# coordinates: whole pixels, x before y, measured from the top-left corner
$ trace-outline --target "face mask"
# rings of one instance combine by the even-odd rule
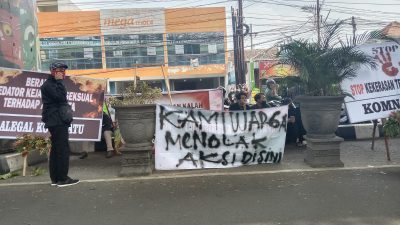
[[[52,71],[51,74],[53,76],[57,79],[56,77],[58,74],[62,75],[62,79],[64,79],[66,75],[65,72],[56,71]]]

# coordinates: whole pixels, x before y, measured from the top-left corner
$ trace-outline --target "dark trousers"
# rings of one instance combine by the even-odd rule
[[[298,137],[300,142],[304,141],[304,135],[306,135],[306,131],[303,126],[301,116],[300,108],[296,108],[296,111],[295,118],[298,131]]]
[[[295,123],[288,123],[287,127],[286,142],[287,143],[296,143],[297,139],[300,142],[304,141],[304,136],[306,133],[302,123],[300,110],[299,108],[295,108],[289,115],[294,115],[295,117]]]
[[[51,140],[52,146],[50,154],[49,165],[50,178],[53,182],[64,181],[67,179],[68,172],[69,168],[69,156],[70,152],[68,139],[69,139],[68,126],[58,126],[56,127],[50,127],[49,129],[51,136]]]

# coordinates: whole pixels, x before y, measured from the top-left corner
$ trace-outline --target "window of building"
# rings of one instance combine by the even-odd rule
[[[143,66],[147,65],[162,64],[164,63],[164,57],[163,34],[139,34],[137,35],[108,35],[104,36],[106,59],[106,64],[107,68],[131,68],[137,65]]]
[[[69,68],[73,70],[80,69],[97,69],[102,68],[102,59],[101,42],[99,36],[92,37],[72,37],[50,38],[40,38],[41,46],[41,62],[43,70],[47,70],[51,62],[56,61],[61,61],[67,64]]]
[[[193,59],[198,59],[199,65],[216,64],[225,64],[225,55],[224,32],[205,32],[201,33],[187,33],[167,34],[168,62],[169,66],[190,65]]]

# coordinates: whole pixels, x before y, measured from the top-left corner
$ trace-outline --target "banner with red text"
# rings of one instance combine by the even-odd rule
[[[348,79],[342,82],[341,86],[344,91],[350,93],[354,97],[346,97],[345,102],[350,122],[353,123],[389,117],[390,112],[400,110],[400,45],[394,42],[387,42],[385,43],[364,45],[359,47],[360,50],[370,56],[374,57],[377,64],[377,69],[375,70],[365,66],[359,67],[356,78]]]
[[[42,105],[40,87],[45,82],[49,75],[44,73],[25,71],[12,69],[0,68],[0,138],[7,138],[14,139],[22,134],[29,133],[46,136],[50,135],[44,127],[44,123],[41,120]],[[106,80],[71,76],[65,78],[64,83],[67,90],[67,98],[74,112],[74,120],[69,130],[70,136],[70,140],[87,140],[98,141],[101,137],[102,107],[104,99],[104,93],[106,86]]]
[[[279,163],[283,156],[286,135],[288,106],[283,106],[257,110],[235,111],[226,112],[184,108],[164,105],[157,105],[156,118],[155,151],[155,166],[157,170],[203,169],[204,168],[226,168],[257,164],[270,163]]]
[[[221,89],[210,89],[208,90],[203,90],[183,91],[179,91],[171,92],[172,102],[174,106],[189,108],[199,108],[208,110],[212,110],[219,111],[223,110],[223,93]],[[170,101],[169,97],[167,93],[163,93],[163,97],[155,102],[157,103],[169,105]]]

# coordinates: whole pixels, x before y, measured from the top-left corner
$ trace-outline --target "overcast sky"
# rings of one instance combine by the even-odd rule
[[[252,24],[254,34],[253,39],[253,48],[268,48],[287,38],[316,38],[313,13],[305,11],[304,7],[316,5],[316,0],[243,0],[244,4],[244,11],[245,23]],[[328,22],[340,19],[347,19],[348,24],[344,32],[350,34],[352,33],[351,18],[354,15],[357,26],[357,34],[381,28],[393,21],[400,20],[400,0],[320,0],[322,4],[322,10],[321,14],[325,18],[329,13]],[[237,8],[237,0],[226,1],[218,0],[109,0],[58,0],[60,4],[72,2],[78,7],[83,10],[93,10],[115,8],[142,8],[163,7],[167,8],[190,7],[202,7],[225,6],[227,14],[227,29],[230,40],[231,38],[231,7]],[[250,35],[246,39],[246,46],[250,48]]]

